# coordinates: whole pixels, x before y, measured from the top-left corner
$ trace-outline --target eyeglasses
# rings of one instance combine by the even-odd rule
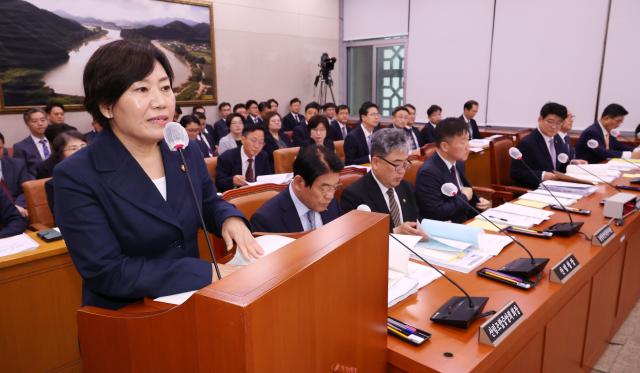
[[[64,148],[63,150],[66,151],[72,151],[74,152],[83,148],[87,146],[86,144],[81,144],[83,145],[72,145]]]
[[[544,122],[548,125],[557,127],[561,126],[563,122],[556,122],[549,119],[545,119]]]
[[[394,167],[395,172],[400,173],[407,170],[407,169],[411,168],[412,164],[412,162],[408,160],[398,165],[395,164],[389,161],[382,157],[375,157],[382,160],[388,164]]]
[[[326,128],[320,126],[315,128],[314,128],[309,131],[313,132],[321,132],[325,133],[327,132]]]
[[[245,138],[253,144],[256,145],[264,145],[264,140],[260,140],[256,138],[253,137],[249,138]]]
[[[381,114],[377,112],[373,113],[368,113],[367,116],[379,117]]]
[[[191,129],[190,129],[185,130],[189,133],[198,133],[201,131],[197,128],[193,128]]]
[[[320,186],[320,190],[322,194],[336,193],[334,192],[343,185],[340,183],[336,183],[338,184],[332,185],[324,184]]]

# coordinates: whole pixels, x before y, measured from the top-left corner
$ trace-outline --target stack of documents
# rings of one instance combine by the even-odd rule
[[[553,195],[553,196],[561,198],[579,200],[583,197],[583,195],[578,193],[563,192],[557,191],[552,191]],[[550,192],[543,188],[541,189],[537,189],[530,192],[548,196],[552,196]]]
[[[487,149],[490,145],[490,140],[488,139],[473,139],[469,141],[470,151],[475,152],[482,152],[486,147]]]
[[[601,183],[601,179],[607,182],[611,182],[620,176],[620,170],[610,169],[607,164],[588,164],[584,165],[568,165],[565,175],[578,179],[584,180],[595,183]]]
[[[570,206],[576,203],[576,199],[570,199],[559,197],[557,197],[557,200],[549,195],[540,194],[538,193],[529,192],[519,197],[521,199],[542,202],[548,205],[551,204],[556,204],[560,203],[565,206]]]
[[[537,225],[550,218],[553,212],[547,211],[540,209],[512,203],[506,203],[504,204],[487,210],[480,216],[476,217],[477,220],[483,220],[485,217],[495,223],[510,226],[514,226],[528,228]]]
[[[293,177],[293,173],[282,173],[280,174],[258,175],[256,181],[251,183],[246,183],[251,186],[270,183],[279,184],[288,184]]]
[[[0,240],[0,257],[5,256],[11,255],[35,249],[40,245],[34,240],[26,234],[22,234],[1,239]]]
[[[277,235],[264,235],[256,238],[256,242],[261,246],[264,252],[263,257],[268,255],[276,251],[290,243],[296,240],[289,237]],[[254,261],[259,259],[253,259],[249,260],[244,257],[240,251],[241,250],[236,250],[235,254],[231,261],[228,262],[228,264],[238,266],[242,266],[247,265]]]
[[[595,186],[587,184],[569,182],[565,181],[549,180],[542,182],[546,187],[553,192],[562,192],[581,195],[582,196],[588,196],[594,193],[598,188]]]
[[[617,158],[613,158],[607,164],[611,170],[612,169],[620,171],[625,171],[640,170],[638,167],[640,167],[640,159],[630,159],[624,160]],[[634,163],[630,164],[629,162]],[[632,165],[635,164],[636,166]]]

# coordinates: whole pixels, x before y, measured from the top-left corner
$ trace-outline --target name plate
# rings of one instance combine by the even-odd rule
[[[504,340],[517,326],[523,319],[523,313],[515,301],[511,301],[506,305],[491,318],[480,326],[479,335],[479,342],[485,344],[492,346],[496,346]]]
[[[550,272],[550,280],[551,282],[563,284],[576,273],[579,269],[580,264],[573,254],[569,254],[560,261],[560,262],[553,267]]]
[[[615,236],[615,234],[611,226],[607,223],[593,234],[592,239],[592,244],[598,246],[604,246],[610,242]]]

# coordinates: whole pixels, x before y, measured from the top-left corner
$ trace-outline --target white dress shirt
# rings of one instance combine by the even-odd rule
[[[44,160],[46,159],[44,154],[44,150],[42,145],[39,141],[44,140],[46,145],[49,149],[49,154],[51,154],[51,148],[49,143],[46,137],[41,138],[41,139],[34,136],[35,135],[30,135],[31,138],[34,142],[39,153],[41,159]]]
[[[301,223],[304,231],[308,231],[312,229],[311,228],[308,220],[307,215],[310,210],[296,195],[291,184],[289,186],[289,191],[297,213]],[[314,212],[314,220],[316,229],[324,225],[323,224],[320,214],[318,212]]]
[[[393,192],[399,212],[399,217],[401,222],[404,222],[400,200],[395,189],[395,188],[388,188],[381,183],[377,178],[372,169],[371,173],[374,179],[378,185],[382,194],[386,204],[389,211],[390,212],[391,211],[389,203],[389,197],[387,193],[388,190],[391,189],[393,190]]]

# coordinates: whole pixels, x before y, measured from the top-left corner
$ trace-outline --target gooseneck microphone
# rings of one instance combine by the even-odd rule
[[[441,192],[446,196],[454,198],[459,197],[464,203],[485,220],[494,226],[501,233],[509,238],[527,253],[530,258],[522,258],[516,259],[502,267],[499,271],[514,276],[527,279],[541,272],[549,261],[549,258],[534,258],[531,252],[518,240],[507,234],[491,220],[484,216],[482,212],[477,209],[470,203],[466,199],[466,198],[458,193],[459,189],[454,183],[446,183],[441,186]]]
[[[562,209],[569,217],[569,223],[557,223],[544,230],[560,236],[571,236],[579,232],[584,222],[574,222],[570,213],[566,208],[540,179],[523,159],[522,153],[515,147],[511,147],[509,150],[509,154],[512,159],[519,161],[523,164],[528,171],[543,187],[554,199]]]
[[[465,295],[464,297],[452,297],[433,314],[430,318],[432,322],[463,328],[468,328],[472,322],[477,319],[491,315],[496,312],[492,311],[482,314],[481,313],[489,298],[487,297],[471,297],[462,287],[449,277],[442,271],[433,265],[412,249],[402,242],[392,234],[389,234],[392,238],[422,261],[439,273]],[[357,211],[371,212],[369,206],[362,204],[357,207]]]
[[[201,207],[198,201],[195,190],[183,152],[183,150],[189,145],[189,138],[185,129],[179,123],[173,122],[169,122],[165,127],[163,131],[164,139],[171,151],[177,151],[180,157],[182,169],[182,171],[186,174],[195,206],[200,222],[201,228],[203,229],[207,244],[217,276],[220,281],[221,275],[217,262],[215,258],[210,240],[209,234],[204,221]]]
[[[583,171],[588,174],[594,177],[603,183],[609,186],[614,189],[618,189],[614,185],[606,181],[602,178],[596,174],[592,172],[578,164],[574,164],[573,166],[575,166]],[[569,158],[567,154],[563,153],[559,153],[557,157],[557,160],[562,163],[567,163]]]
[[[599,146],[599,145],[598,141],[594,139],[591,139],[587,141],[587,146],[591,149],[596,150]],[[640,168],[640,165],[639,165],[624,158],[620,157],[619,159],[620,159],[636,168]],[[611,134],[613,137],[613,131],[612,129]],[[614,137],[618,137],[616,136],[614,136]]]

